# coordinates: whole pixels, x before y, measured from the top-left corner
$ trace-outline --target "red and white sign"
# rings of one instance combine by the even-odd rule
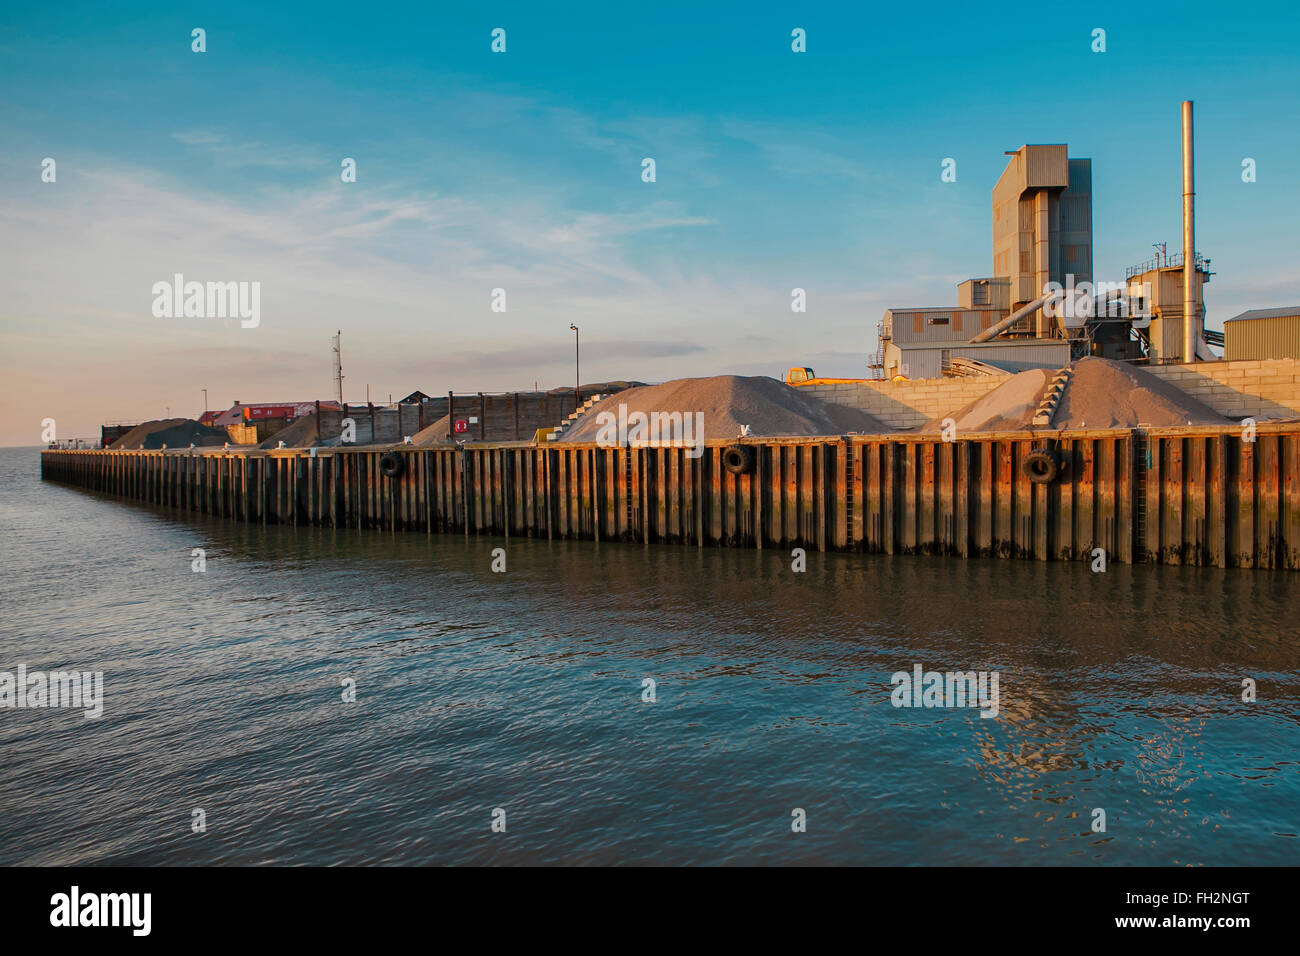
[[[467,420],[461,419],[454,422],[454,431],[457,433],[467,433],[469,430],[469,423]]]
[[[244,421],[282,418],[291,419],[315,413],[316,402],[302,402],[300,403],[272,404],[260,404],[240,406]],[[320,402],[321,408],[338,408],[337,403],[329,402]]]
[[[245,420],[257,420],[295,417],[298,406],[287,404],[283,405],[266,405],[244,406],[243,413]]]

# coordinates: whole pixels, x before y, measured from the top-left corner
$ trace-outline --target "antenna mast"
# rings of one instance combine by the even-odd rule
[[[343,375],[341,361],[341,330],[339,330],[333,339],[334,365],[334,372],[336,383],[337,395],[339,404],[342,405],[343,401]]]

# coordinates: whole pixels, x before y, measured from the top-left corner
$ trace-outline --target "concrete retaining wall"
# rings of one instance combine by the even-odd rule
[[[863,410],[891,427],[903,429],[918,426],[949,413],[985,395],[1006,381],[1006,377],[989,376],[976,378],[928,379],[896,383],[883,381],[800,387],[799,391],[828,403],[849,406]]]
[[[1188,365],[1143,366],[1143,370],[1161,378],[1229,418],[1300,418],[1300,360],[1284,359],[1204,363]],[[1008,379],[992,376],[985,378],[927,379],[896,383],[881,381],[804,387],[799,390],[825,402],[859,408],[895,428],[911,428],[953,412],[998,387]]]
[[[1223,415],[1234,418],[1300,418],[1300,366],[1295,358],[1176,365],[1150,366],[1146,370],[1184,391]]]

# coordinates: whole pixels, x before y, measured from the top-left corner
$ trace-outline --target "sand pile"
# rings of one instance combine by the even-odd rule
[[[713,377],[680,379],[661,384],[635,387],[611,395],[594,406],[571,426],[559,440],[566,442],[595,442],[601,426],[596,417],[604,411],[618,416],[619,404],[626,405],[627,412],[692,414],[703,412],[704,440],[724,440],[738,437],[741,425],[749,425],[751,436],[807,436],[843,434],[852,431],[866,433],[885,433],[893,430],[863,411],[824,403],[767,376],[746,377],[726,375]]]
[[[606,394],[631,388],[643,386],[647,384],[639,381],[619,380],[612,380],[607,382],[591,383],[583,383],[580,390],[584,396],[591,394]],[[547,394],[570,394],[574,391],[572,385],[558,386],[547,390]]]
[[[945,416],[931,421],[920,429],[924,432],[941,431],[943,419],[950,417],[955,420],[958,432],[1000,431],[1021,429],[1028,426],[1054,372],[1040,369],[1032,369],[1018,373],[982,397]]]
[[[1091,428],[1151,426],[1206,425],[1224,425],[1232,422],[1172,385],[1139,367],[1096,357],[1086,357],[1073,363],[1073,375],[1058,406],[1052,424],[1053,428]]]
[[[444,415],[439,419],[412,435],[412,444],[418,446],[425,446],[444,443],[451,440],[451,427],[450,415]]]
[[[142,423],[109,445],[113,449],[160,449],[164,444],[169,448],[187,448],[191,443],[200,446],[222,445],[230,439],[225,429],[211,428],[193,420],[182,418],[162,419]]]
[[[306,448],[317,444],[319,433],[318,422],[315,414],[309,414],[298,418],[281,430],[259,443],[257,447],[261,449],[274,449],[280,447],[279,443],[284,441],[284,448]]]
[[[1070,380],[1059,402],[1049,428],[1132,428],[1140,426],[1217,425],[1231,424],[1229,420],[1167,382],[1136,366],[1097,357],[1085,357],[1072,364]],[[959,432],[1032,429],[1032,418],[1056,371],[1031,370],[1019,373],[979,399],[947,415],[955,420]],[[925,432],[941,430],[942,417],[922,427]]]

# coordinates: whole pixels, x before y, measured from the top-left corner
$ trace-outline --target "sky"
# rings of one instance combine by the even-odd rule
[[[991,274],[991,190],[1011,151],[1026,143],[1069,143],[1071,156],[1092,158],[1095,278],[1117,281],[1160,240],[1180,249],[1179,102],[1196,102],[1198,249],[1214,261],[1206,302],[1209,328],[1246,309],[1300,304],[1296,224],[1300,219],[1300,12],[1291,4],[1072,5],[1009,21],[1008,5],[855,4],[459,4],[120,4],[5,5],[0,27],[0,445],[38,444],[44,418],[55,418],[59,438],[98,437],[100,423],[188,415],[241,403],[333,398],[332,335],[342,330],[346,401],[407,395],[547,388],[573,383],[573,323],[580,327],[583,382],[782,372],[798,364],[832,376],[865,376],[885,308],[956,304],[956,282]],[[260,282],[260,324],[213,317],[155,317],[153,285],[180,273],[189,281]],[[807,312],[791,312],[792,289],[806,290]],[[943,159],[956,160],[956,182],[941,182]],[[356,182],[341,181],[343,159],[356,160]],[[791,51],[793,29],[806,31],[806,52]],[[492,311],[493,289],[505,289],[506,312]],[[1256,182],[1241,181],[1245,157],[1255,160]],[[194,28],[205,30],[206,52],[192,52]],[[491,51],[495,28],[505,29],[505,53]],[[643,159],[655,159],[655,182],[643,182]],[[55,181],[42,181],[44,159],[55,160]],[[1105,30],[1106,52],[1092,51],[1097,29]]]

